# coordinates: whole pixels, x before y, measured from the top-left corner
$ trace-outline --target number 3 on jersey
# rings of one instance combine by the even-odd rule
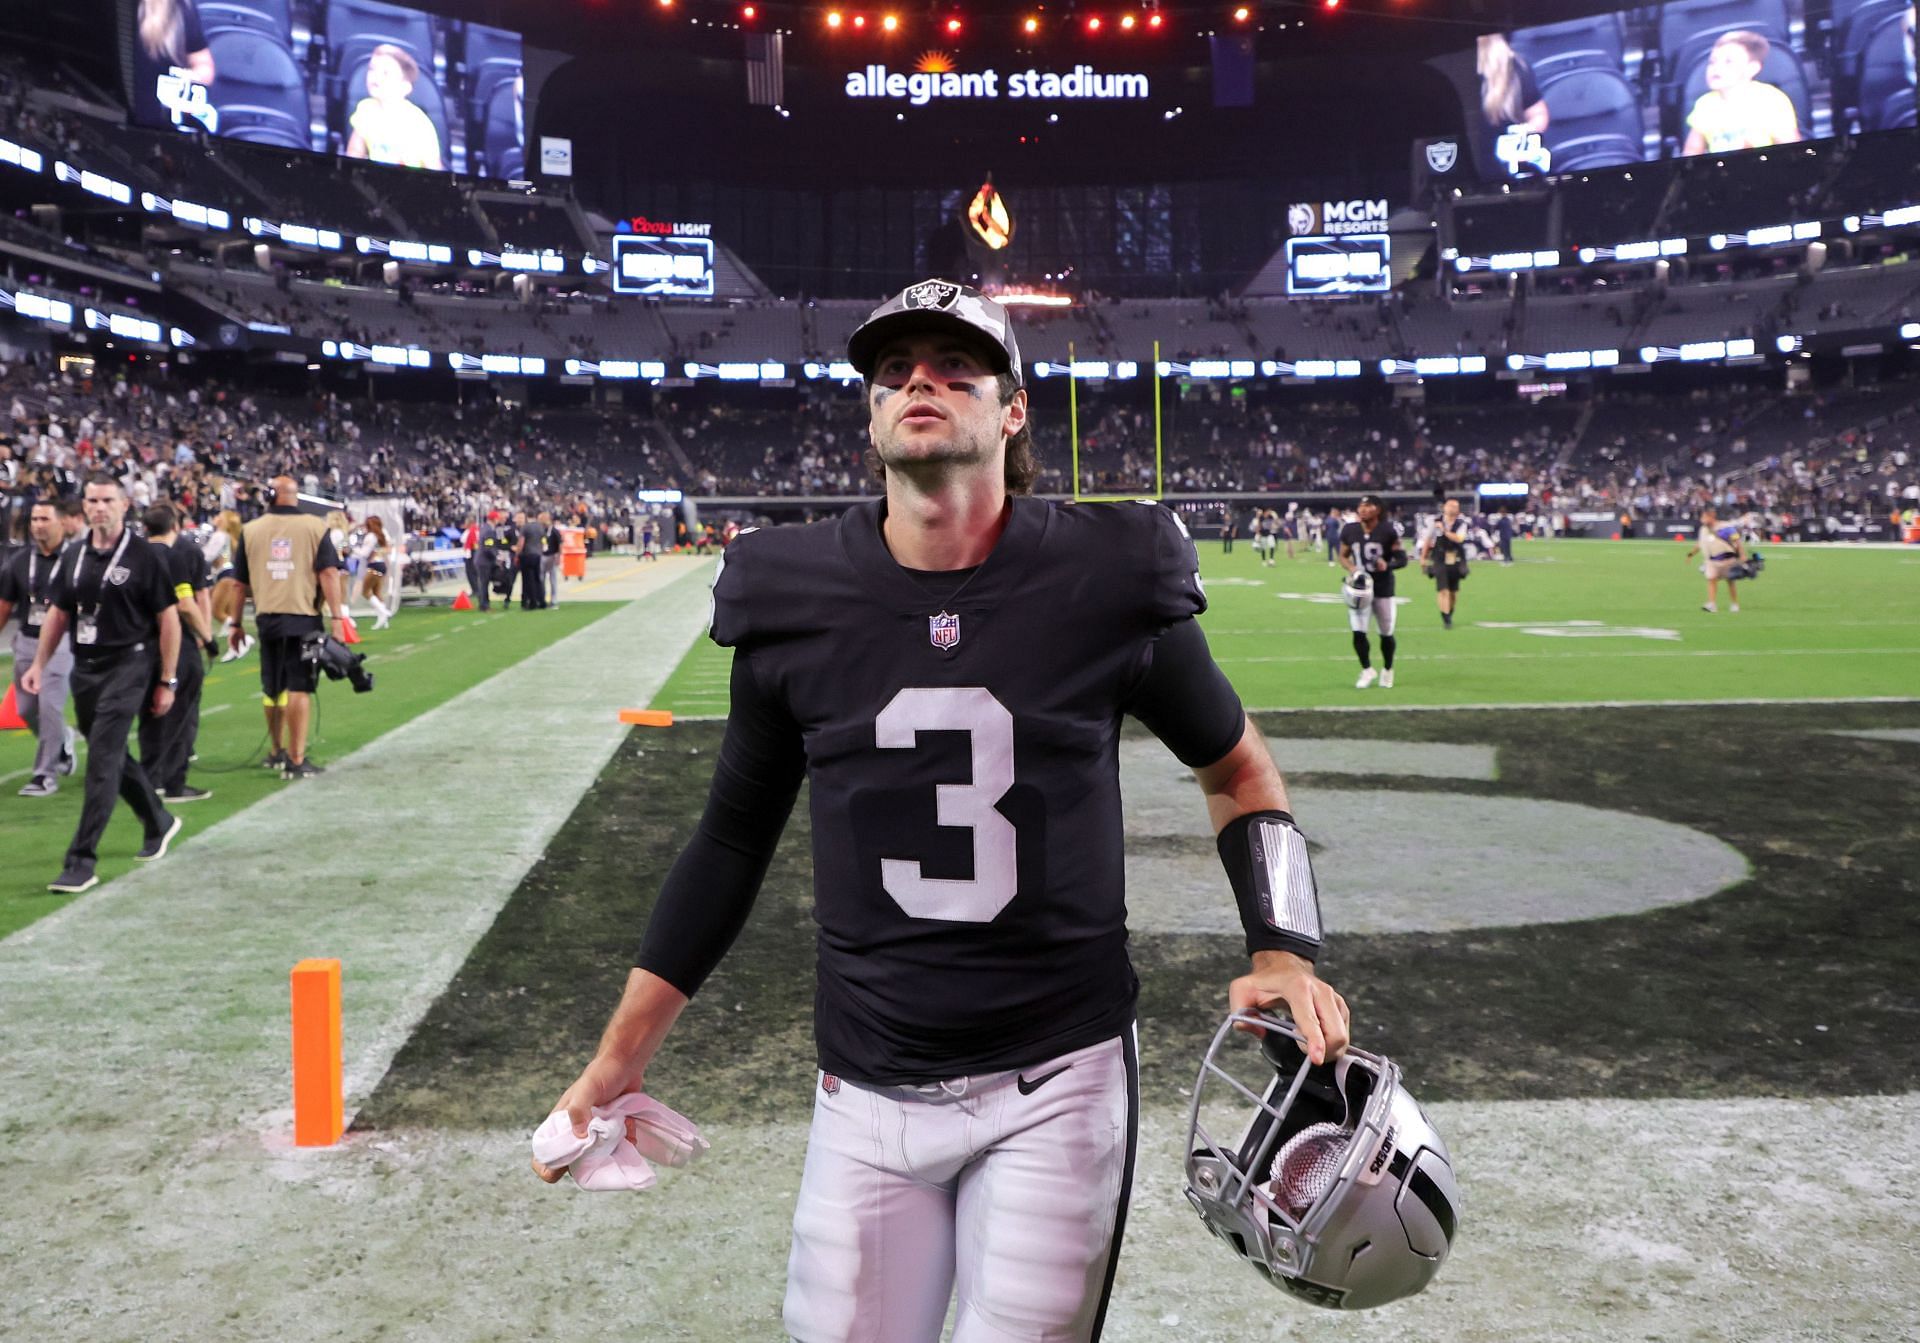
[[[881,860],[883,889],[911,917],[975,923],[991,922],[1017,893],[1016,827],[994,808],[1014,783],[1013,716],[985,687],[903,688],[876,718],[876,745],[883,749],[915,749],[920,731],[963,731],[968,733],[972,768],[971,782],[936,785],[937,823],[944,827],[968,828],[972,832],[973,878],[949,879],[925,877],[919,860],[887,858]]]

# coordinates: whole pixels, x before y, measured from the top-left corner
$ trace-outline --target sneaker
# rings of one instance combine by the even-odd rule
[[[36,798],[54,796],[58,791],[58,784],[52,776],[38,775],[17,791],[19,796]]]
[[[282,772],[282,778],[289,780],[294,780],[315,777],[324,773],[324,768],[309,761],[296,763],[289,761]]]
[[[1379,684],[1382,689],[1391,689],[1394,685],[1394,672],[1390,669],[1386,669],[1381,672],[1379,679]]]
[[[77,765],[76,745],[78,738],[73,728],[67,727],[61,755],[56,766],[56,772],[60,775],[65,776],[73,774]]]
[[[1375,682],[1379,675],[1376,669],[1369,667],[1362,670],[1356,682],[1356,689],[1365,689],[1371,687]]]
[[[188,785],[184,785],[178,788],[164,791],[160,794],[163,801],[169,804],[195,802],[211,799],[212,795],[210,790]]]
[[[1453,626],[1453,621],[1451,613],[1442,613],[1443,628],[1450,630]]]
[[[172,840],[182,829],[183,824],[180,818],[171,816],[171,823],[164,833],[156,837],[149,838],[135,856],[139,861],[153,861],[165,856]]]
[[[1736,603],[1730,606],[1730,612],[1734,613],[1738,613],[1741,609],[1739,605]]]
[[[1708,613],[1717,613],[1717,607],[1713,604],[1710,603],[1702,605],[1701,609]]]
[[[289,762],[289,757],[284,749],[275,749],[266,756],[262,763],[264,768],[276,772],[282,772]]]
[[[97,878],[91,868],[70,867],[63,870],[56,880],[48,884],[47,890],[57,893],[77,894],[85,891],[97,884]]]

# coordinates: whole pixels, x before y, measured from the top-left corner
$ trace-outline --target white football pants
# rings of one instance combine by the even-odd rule
[[[954,1343],[1086,1343],[1099,1337],[1123,1231],[1137,1142],[1138,1076],[1134,1033],[1021,1070],[970,1077],[924,1087],[867,1088],[821,1074],[795,1219],[784,1313],[785,1326],[796,1343],[935,1343],[957,1290]]]

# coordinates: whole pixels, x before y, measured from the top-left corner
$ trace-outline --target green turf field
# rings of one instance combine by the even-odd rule
[[[1920,553],[1835,547],[1767,546],[1765,574],[1741,588],[1742,611],[1703,612],[1704,584],[1684,545],[1653,542],[1522,542],[1511,567],[1476,563],[1462,591],[1453,631],[1442,630],[1431,585],[1414,566],[1400,572],[1395,689],[1355,691],[1357,668],[1335,569],[1308,554],[1263,569],[1245,541],[1225,555],[1217,543],[1202,543],[1202,571],[1211,604],[1203,620],[1216,655],[1251,708],[1302,708],[1397,704],[1444,706],[1587,702],[1920,696]],[[718,715],[726,711],[727,654],[702,642],[676,672],[656,703],[684,715]]]
[[[406,611],[388,631],[372,632],[370,620],[362,622],[362,647],[377,682],[372,694],[357,696],[345,682],[322,682],[309,755],[321,765],[343,756],[616,608],[613,604],[570,601],[548,612],[454,612],[446,608]],[[212,799],[178,808],[186,826],[165,863],[191,866],[194,835],[287,784],[258,766],[269,747],[259,703],[258,658],[250,657],[210,668],[192,782],[212,791]],[[0,732],[0,935],[4,936],[70,901],[43,889],[59,872],[82,804],[81,773],[62,780],[57,797],[36,800],[14,797],[33,761],[34,741],[26,731]],[[103,883],[135,866],[132,856],[142,840],[138,823],[127,808],[118,805],[102,841],[97,873]]]

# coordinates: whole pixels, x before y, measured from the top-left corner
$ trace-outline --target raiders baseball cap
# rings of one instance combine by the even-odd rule
[[[995,356],[994,372],[1010,372],[1018,384],[1024,381],[1016,336],[1006,307],[972,288],[944,280],[929,279],[910,286],[878,307],[848,339],[848,359],[864,378],[869,378],[883,346],[896,339],[919,331],[948,329],[985,339]]]

